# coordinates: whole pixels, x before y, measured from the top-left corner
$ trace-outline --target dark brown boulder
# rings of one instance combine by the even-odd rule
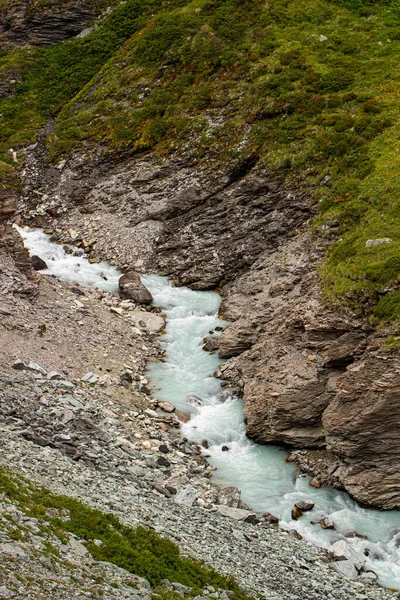
[[[302,501],[298,501],[300,502],[295,503],[295,508],[296,508],[303,512],[303,513],[311,510],[314,508],[315,504],[311,502]]]
[[[295,506],[292,510],[291,512],[291,516],[293,520],[297,520],[303,516],[303,512],[299,507]]]
[[[120,296],[126,299],[130,299],[140,304],[152,304],[153,298],[148,289],[143,285],[138,274],[134,271],[130,271],[120,277],[119,284]]]
[[[46,269],[48,268],[46,262],[38,256],[37,255],[33,255],[31,258],[32,264],[33,269],[37,271]]]

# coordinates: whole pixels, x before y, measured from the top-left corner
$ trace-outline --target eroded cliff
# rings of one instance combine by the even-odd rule
[[[396,337],[398,262],[396,155],[390,152],[398,137],[397,85],[389,70],[398,45],[398,15],[394,7],[361,7],[323,2],[317,12],[312,2],[265,7],[263,3],[175,2],[138,3],[132,0],[118,7],[82,40],[76,39],[46,53],[23,48],[23,58],[8,52],[1,73],[17,109],[5,98],[1,149],[4,162],[23,164],[20,206],[25,222],[47,226],[59,241],[80,243],[95,238],[91,256],[108,259],[123,267],[171,275],[175,281],[200,289],[219,288],[223,296],[222,315],[234,323],[220,336],[220,357],[231,358],[233,378],[243,389],[249,436],[262,443],[276,442],[310,450],[307,460],[316,485],[326,482],[342,485],[360,502],[386,508],[400,506],[400,477],[394,468],[399,452],[396,431],[398,361]],[[37,27],[46,29],[51,9],[27,24],[20,42],[41,43]],[[18,24],[2,35],[19,42]],[[77,28],[84,26],[80,4],[74,13]]]

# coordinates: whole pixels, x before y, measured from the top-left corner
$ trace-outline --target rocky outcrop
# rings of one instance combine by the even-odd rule
[[[400,507],[400,474],[398,468],[400,457],[400,449],[398,441],[398,433],[400,425],[400,361],[397,356],[377,351],[351,366],[340,379],[336,396],[323,414],[323,424],[328,447],[334,454],[340,457],[342,465],[340,476],[344,486],[362,504],[372,504],[387,509]]]
[[[9,221],[15,213],[17,206],[17,197],[15,192],[10,188],[0,188],[0,255],[6,256],[12,261],[15,268],[18,271],[24,276],[21,280],[18,289],[20,294],[31,296],[35,295],[37,291],[34,281],[38,281],[32,269],[30,254],[24,246],[21,238],[17,232],[11,226]]]
[[[40,4],[23,1],[14,3],[6,3],[0,9],[0,35],[5,40],[15,43],[28,43],[41,46],[54,44],[77,34],[82,31],[90,19],[96,15],[96,7],[95,2],[84,2],[72,0],[68,2],[56,2]]]
[[[400,450],[396,435],[399,425],[399,359],[388,351],[380,350],[381,342],[370,328],[353,315],[338,314],[325,309],[319,290],[317,271],[321,255],[305,231],[304,238],[300,235],[263,260],[261,269],[245,274],[230,287],[222,306],[224,315],[236,319],[232,331],[249,326],[249,313],[253,332],[257,332],[257,342],[234,362],[238,378],[244,382],[245,410],[248,436],[261,443],[281,443],[298,448],[313,449],[307,455],[291,456],[313,476],[313,485],[329,484],[343,487],[360,503],[388,509],[400,507],[400,477],[396,472]],[[231,335],[229,327],[221,336],[220,347],[224,348],[224,338],[230,341]],[[250,306],[247,291],[252,289],[256,290]]]
[[[400,483],[387,465],[397,460],[399,445],[393,438],[392,445],[386,443],[385,421],[389,403],[394,411],[397,395],[387,396],[385,387],[375,389],[385,408],[370,415],[374,427],[367,420],[368,398],[359,391],[359,380],[352,375],[354,365],[371,360],[372,371],[378,373],[381,366],[373,352],[379,343],[371,328],[356,315],[326,309],[321,293],[318,275],[330,237],[329,229],[324,232],[324,240],[311,238],[308,221],[312,206],[310,196],[276,174],[272,175],[259,163],[244,174],[236,169],[236,177],[225,170],[176,158],[160,161],[153,156],[130,158],[120,161],[99,154],[88,163],[81,155],[56,167],[43,164],[39,149],[27,155],[26,171],[28,184],[24,204],[27,218],[52,228],[58,241],[68,242],[65,232],[74,229],[84,239],[96,238],[96,253],[103,258],[140,272],[157,272],[196,289],[220,288],[223,298],[220,315],[233,322],[222,334],[217,343],[206,341],[206,348],[232,360],[233,368],[225,371],[243,390],[248,435],[260,443],[281,443],[296,448],[309,449],[309,465],[316,485],[327,483],[345,487],[359,502],[387,508],[400,504]],[[344,407],[342,387],[344,383],[359,399],[360,413],[365,409],[362,421],[350,420],[343,426]],[[366,430],[375,432],[375,442],[363,443]],[[315,451],[324,453],[324,460],[312,461]],[[28,189],[48,194],[45,202]]]

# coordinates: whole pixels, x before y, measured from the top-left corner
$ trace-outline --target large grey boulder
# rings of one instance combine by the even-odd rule
[[[333,563],[333,568],[341,575],[346,578],[350,580],[355,580],[358,576],[358,572],[355,567],[351,560],[344,560]]]
[[[151,304],[153,298],[150,292],[143,284],[140,279],[140,277],[135,271],[130,271],[120,277],[119,282],[120,297],[127,299],[131,299],[140,304]]]
[[[241,498],[241,491],[237,487],[233,486],[228,486],[221,489],[218,494],[217,501],[217,505],[223,505],[234,508],[238,508],[240,506]]]
[[[191,486],[187,486],[178,492],[174,499],[175,503],[179,505],[191,507],[196,501],[198,496],[196,490]]]
[[[238,521],[244,521],[254,514],[250,511],[237,508],[233,508],[225,505],[218,505],[217,508],[217,512],[224,516],[232,519]]]
[[[131,320],[135,323],[136,327],[145,329],[148,333],[152,334],[156,334],[162,331],[165,326],[165,322],[164,318],[157,314],[151,312],[147,312],[140,310],[135,310],[130,312],[130,316]]]
[[[366,557],[363,555],[355,551],[348,543],[343,540],[339,540],[333,544],[328,548],[329,553],[337,560],[340,561],[346,560],[352,562],[357,570],[360,571],[364,565],[366,561]]]

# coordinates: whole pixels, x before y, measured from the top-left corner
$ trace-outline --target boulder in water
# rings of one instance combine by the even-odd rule
[[[140,304],[152,304],[153,298],[150,292],[142,283],[138,274],[134,271],[130,271],[120,277],[119,282],[120,297],[127,299],[131,299]]]
[[[219,347],[219,338],[217,337],[211,337],[203,340],[204,344],[203,346],[203,350],[207,352],[215,352]]]
[[[31,258],[32,266],[35,271],[44,270],[48,268],[46,262],[38,256],[37,255],[33,255]]]
[[[295,507],[303,512],[307,512],[313,509],[315,505],[314,503],[305,501],[300,501],[295,503]]]
[[[186,398],[187,403],[195,407],[202,406],[203,404],[202,400],[197,396],[194,394],[190,394],[192,395],[188,395]]]
[[[291,516],[293,520],[297,520],[303,516],[303,512],[299,507],[295,506],[292,510],[291,512]]]
[[[264,518],[267,523],[272,524],[279,524],[279,518],[267,512],[267,513],[264,514]]]
[[[322,529],[335,529],[334,523],[333,523],[332,519],[328,517],[325,517],[319,521],[319,525],[320,524]]]

